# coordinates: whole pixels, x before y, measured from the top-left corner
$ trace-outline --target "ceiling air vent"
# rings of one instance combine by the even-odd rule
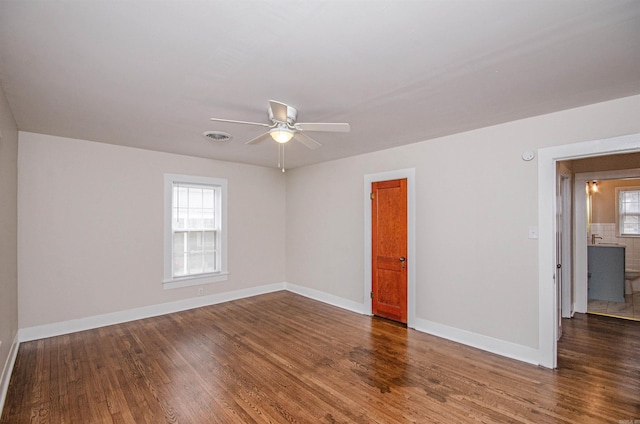
[[[211,140],[221,142],[228,141],[233,137],[229,134],[224,132],[216,131],[207,131],[203,133],[203,136]]]

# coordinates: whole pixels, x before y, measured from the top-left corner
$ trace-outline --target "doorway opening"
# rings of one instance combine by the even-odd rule
[[[557,162],[591,158],[600,158],[612,155],[640,152],[640,133],[625,136],[539,149],[538,154],[538,206],[539,240],[538,250],[539,300],[539,364],[549,368],[557,368],[557,343],[559,314],[558,305],[559,299],[557,283],[557,213],[558,209],[557,198]],[[586,251],[586,232],[575,230],[578,223],[574,224],[574,281],[578,281],[581,266],[578,262],[582,256],[586,265],[586,252],[581,256],[581,236],[584,240],[584,251]],[[581,312],[577,307],[580,295],[576,285],[574,308],[576,312]],[[574,197],[580,192],[574,189]],[[578,202],[576,197],[574,205]]]
[[[576,260],[576,311],[640,321],[640,235],[639,226],[628,225],[640,219],[639,201],[640,191],[640,169],[636,168],[640,160],[640,153],[623,155],[606,156],[608,170],[600,170],[591,166],[577,168],[588,172],[576,173],[575,189],[576,194],[575,217],[577,231],[582,231],[577,239]],[[620,197],[630,199],[635,198],[637,202],[625,202],[621,210]],[[626,231],[624,221],[628,221]],[[584,160],[576,162],[579,166]]]

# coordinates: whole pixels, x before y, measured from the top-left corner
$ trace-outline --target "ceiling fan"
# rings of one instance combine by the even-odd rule
[[[262,126],[270,129],[268,131],[246,142],[246,144],[255,144],[270,136],[275,141],[282,144],[286,143],[294,138],[302,144],[311,149],[317,149],[322,145],[305,133],[308,132],[350,132],[350,125],[347,123],[297,123],[297,109],[281,102],[270,100],[269,105],[268,114],[271,124],[242,121],[217,118],[209,118],[214,121]]]

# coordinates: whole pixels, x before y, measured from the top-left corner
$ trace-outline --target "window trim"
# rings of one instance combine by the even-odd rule
[[[626,234],[622,233],[622,230],[620,216],[620,192],[631,191],[640,191],[640,186],[626,186],[622,187],[616,187],[615,192],[615,213],[617,236],[620,237],[627,237],[636,238],[640,237],[640,234]]]
[[[164,289],[171,289],[225,281],[228,279],[227,256],[227,179],[177,174],[164,174],[164,253],[163,276],[163,285]],[[220,271],[211,273],[180,277],[173,277],[172,272],[173,243],[172,218],[172,205],[173,187],[174,183],[209,185],[220,187],[220,196],[221,200],[220,211],[221,216],[220,239]]]

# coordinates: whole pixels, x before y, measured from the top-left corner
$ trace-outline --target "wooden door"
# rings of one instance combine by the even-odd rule
[[[411,265],[407,255],[407,178],[389,181],[377,182],[372,183],[372,303],[372,314],[398,321],[407,324],[407,267]]]

